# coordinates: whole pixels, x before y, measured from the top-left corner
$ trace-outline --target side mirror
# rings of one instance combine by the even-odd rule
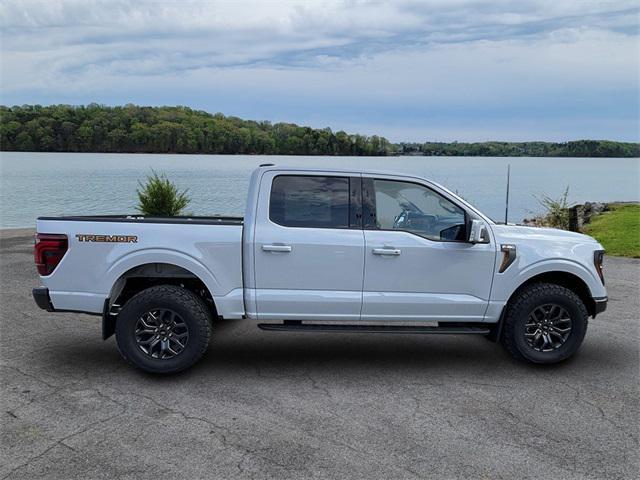
[[[478,243],[489,243],[489,233],[487,227],[485,223],[479,220],[471,220],[471,224],[468,241],[475,244]]]

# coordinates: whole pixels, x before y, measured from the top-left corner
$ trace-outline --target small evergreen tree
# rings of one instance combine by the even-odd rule
[[[144,215],[155,216],[178,216],[184,210],[191,200],[187,193],[188,190],[179,191],[175,184],[170,181],[164,173],[159,175],[152,169],[152,175],[148,176],[145,184],[138,182],[140,187],[137,191],[139,202],[137,206],[137,210]]]

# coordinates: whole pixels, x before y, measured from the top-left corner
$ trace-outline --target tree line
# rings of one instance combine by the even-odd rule
[[[451,143],[437,142],[392,144],[385,137],[350,134],[343,131],[334,132],[329,128],[319,129],[288,123],[245,120],[219,113],[213,114],[184,107],[147,107],[132,105],[112,107],[95,104],[84,106],[54,105],[49,106],[27,105],[10,107],[0,106],[0,149],[4,151],[79,152],[142,153],[319,155],[387,156],[392,155],[460,156],[636,157],[640,157],[640,144],[598,140],[581,140],[562,143],[544,142],[511,142]]]
[[[503,156],[518,157],[522,156],[531,157],[640,157],[640,144],[636,143],[601,140],[578,140],[560,143],[548,142],[495,142],[461,143],[456,142],[448,143],[433,142],[421,143],[401,143],[396,145],[396,153],[402,155],[451,156]]]
[[[50,106],[30,105],[10,107],[0,106],[0,135],[1,149],[8,151],[147,153],[324,155],[363,155],[378,156],[392,154],[392,146],[384,137],[349,134],[343,131],[333,132],[330,128],[318,129],[285,123],[246,120],[218,113],[213,114],[184,107],[146,107],[131,105],[113,107],[92,104],[85,106],[54,105]]]

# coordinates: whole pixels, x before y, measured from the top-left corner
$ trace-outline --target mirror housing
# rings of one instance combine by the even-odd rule
[[[479,220],[473,219],[470,223],[470,230],[468,240],[469,242],[474,244],[481,243],[490,243],[489,237],[489,233],[487,227],[485,223]]]

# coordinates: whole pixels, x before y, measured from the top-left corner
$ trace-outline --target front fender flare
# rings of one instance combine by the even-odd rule
[[[601,281],[593,273],[580,263],[569,259],[563,259],[558,258],[543,260],[529,265],[521,271],[518,274],[514,279],[504,299],[507,300],[518,288],[529,280],[539,275],[555,272],[560,272],[572,274],[584,282],[588,289],[592,297],[597,296],[595,293],[602,288]]]

